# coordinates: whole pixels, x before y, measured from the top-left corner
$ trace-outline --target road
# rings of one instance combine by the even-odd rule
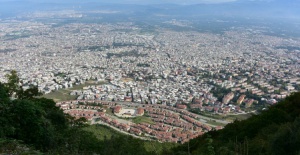
[[[204,120],[209,121],[214,121],[218,123],[224,124],[225,125],[229,123],[232,123],[226,120],[222,120],[216,119],[209,117],[197,114],[196,114],[200,119],[197,120],[199,120],[202,122],[211,126],[216,126],[211,124],[210,124],[203,121],[201,121],[202,118]],[[115,102],[122,105],[138,106],[141,106],[145,104],[136,103],[132,102]],[[195,114],[194,112],[193,114]]]
[[[91,122],[91,125],[96,124],[100,124],[105,125],[115,130],[124,134],[132,136],[136,138],[138,138],[144,140],[151,140],[151,139],[144,137],[137,136],[134,134],[129,133],[119,129],[115,127],[100,120],[96,122],[94,117]]]

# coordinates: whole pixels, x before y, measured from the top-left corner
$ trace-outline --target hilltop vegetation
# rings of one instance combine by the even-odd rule
[[[24,90],[16,84],[20,81],[13,71],[8,77],[8,82],[0,85],[0,154],[94,154],[127,155],[153,154],[174,155],[203,154],[207,155],[212,154],[228,155],[235,154],[244,155],[259,154],[263,155],[274,154],[296,155],[300,153],[300,93],[295,93],[276,105],[258,115],[255,115],[244,121],[236,121],[227,125],[224,129],[217,131],[212,131],[205,134],[182,145],[170,143],[161,143],[153,141],[145,141],[128,136],[114,131],[108,127],[100,126],[88,126],[85,119],[80,119],[76,120],[68,115],[64,114],[62,110],[55,106],[55,101],[43,98],[35,98],[39,94],[36,87]],[[15,100],[10,98],[15,96]]]

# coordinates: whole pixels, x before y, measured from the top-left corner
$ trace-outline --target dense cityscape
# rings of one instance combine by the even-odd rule
[[[296,38],[283,37],[267,35],[264,27],[249,28],[233,27],[222,33],[216,33],[192,31],[177,31],[157,26],[154,30],[145,28],[131,22],[107,23],[92,24],[88,23],[68,23],[61,25],[45,22],[13,20],[3,20],[0,24],[0,82],[6,82],[5,75],[12,70],[17,70],[21,80],[20,86],[25,90],[33,86],[38,86],[39,91],[47,95],[62,89],[69,90],[67,96],[71,96],[76,100],[64,101],[58,98],[53,98],[65,110],[73,109],[73,111],[65,111],[76,117],[81,116],[93,121],[99,121],[107,125],[116,127],[138,136],[147,135],[161,141],[178,142],[183,143],[212,129],[220,129],[230,121],[222,119],[228,115],[239,115],[258,112],[265,109],[294,92],[298,91],[300,83],[299,52],[300,40]],[[79,106],[80,102],[105,103],[111,103],[105,110],[113,110],[116,116],[115,109],[129,107],[142,108],[138,111],[145,111],[145,116],[151,119],[152,124],[126,122],[122,124],[118,122],[119,118],[95,108],[90,112],[86,106]],[[188,22],[173,19],[164,23],[183,27],[189,26]],[[207,116],[221,116],[220,119],[214,119]],[[170,133],[160,138],[161,132]],[[76,14],[71,18],[82,18]],[[79,85],[84,85],[84,87],[75,89]]]
[[[23,155],[191,155],[300,155],[300,8],[299,0],[163,0],[44,0],[0,0],[0,154]]]

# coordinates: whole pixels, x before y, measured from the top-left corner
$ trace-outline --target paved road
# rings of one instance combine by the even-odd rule
[[[151,139],[144,137],[137,136],[134,134],[129,133],[119,129],[113,126],[102,121],[101,120],[96,122],[94,118],[93,120],[92,118],[91,125],[96,124],[100,124],[108,126],[113,129],[124,134],[132,136],[143,140],[151,140]]]
[[[224,124],[227,125],[225,124],[232,123],[226,120],[222,120],[216,119],[209,117],[197,114],[200,119],[203,119],[207,121],[213,121]]]

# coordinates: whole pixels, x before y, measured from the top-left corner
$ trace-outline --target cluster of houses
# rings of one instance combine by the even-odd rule
[[[181,115],[177,114],[176,112],[164,109],[160,109],[149,107],[147,109],[146,107],[146,112],[151,118],[154,122],[162,123],[170,125],[175,127],[179,127],[184,129],[185,130],[195,130],[200,131],[204,130],[208,131],[211,130],[211,127],[207,126],[199,121],[196,120],[182,113]]]
[[[213,100],[210,100],[206,98],[201,97],[199,98],[195,98],[192,103],[188,105],[189,107],[189,109],[193,110],[198,109],[198,110],[207,112],[217,114],[227,114],[231,112],[237,112],[241,113],[242,112],[239,105],[231,105],[225,104],[222,102],[217,101]]]
[[[178,142],[182,143],[186,142],[191,139],[203,134],[202,130],[198,130],[193,132],[182,128],[176,127],[162,123],[157,123],[157,122],[153,124],[143,123],[139,123],[137,124],[133,123],[127,124],[119,122],[115,119],[113,119],[106,115],[99,115],[101,116],[97,117],[100,121],[117,128],[120,130],[139,136],[151,137],[151,139],[156,139],[162,142]]]
[[[99,112],[95,110],[91,110],[79,109],[71,109],[69,110],[65,110],[65,114],[66,113],[76,118],[77,119],[83,117],[87,119],[88,120],[90,120],[95,117],[100,117],[106,114],[103,112]]]
[[[183,109],[180,109],[173,107],[161,105],[140,105],[135,111],[135,116],[140,116],[145,115],[150,118],[154,122],[150,124],[146,123],[140,123],[136,124],[131,122],[129,123],[123,123],[111,117],[106,112],[103,106],[113,109],[114,113],[119,113],[124,110],[123,106],[113,102],[103,102],[87,101],[81,100],[83,101],[72,101],[60,102],[56,104],[67,113],[76,118],[84,117],[90,120],[94,120],[102,122],[104,124],[115,127],[122,131],[142,137],[147,137],[152,139],[156,139],[162,142],[176,142],[183,143],[188,141],[201,135],[205,132],[212,130],[212,127],[198,120],[198,115],[189,112]],[[223,127],[213,127],[218,130]]]

